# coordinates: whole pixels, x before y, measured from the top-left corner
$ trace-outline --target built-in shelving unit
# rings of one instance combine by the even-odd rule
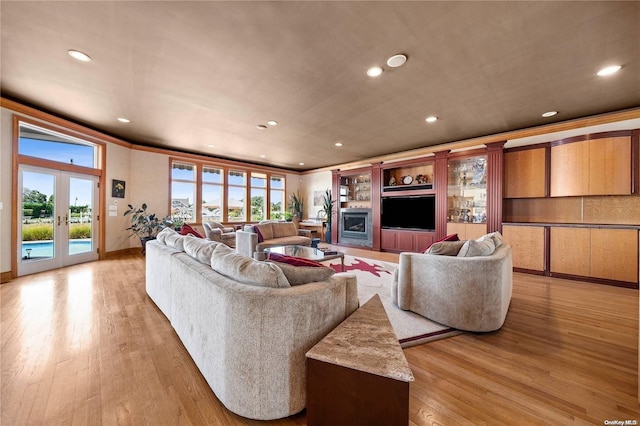
[[[433,162],[421,160],[421,163],[417,164],[414,162],[409,163],[405,162],[383,169],[382,186],[382,195],[394,195],[400,192],[409,191],[412,193],[415,191],[430,191],[434,189],[434,167]]]

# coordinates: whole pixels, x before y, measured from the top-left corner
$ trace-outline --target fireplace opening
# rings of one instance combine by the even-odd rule
[[[367,230],[368,214],[366,213],[349,213],[345,212],[343,215],[342,228],[342,236],[349,238],[368,239],[368,228]]]

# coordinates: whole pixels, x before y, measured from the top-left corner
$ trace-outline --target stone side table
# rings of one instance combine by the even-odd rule
[[[409,416],[409,386],[414,377],[390,323],[379,296],[377,294],[356,311],[307,353],[307,426],[326,425],[359,425],[374,426],[407,425]]]

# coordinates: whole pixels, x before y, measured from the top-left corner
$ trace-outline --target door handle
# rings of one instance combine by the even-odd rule
[[[69,224],[68,215],[65,215],[65,225],[68,225]]]
[[[57,226],[60,226],[61,222],[61,217],[59,216],[57,216]]]

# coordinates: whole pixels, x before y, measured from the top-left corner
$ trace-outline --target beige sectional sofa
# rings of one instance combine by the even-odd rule
[[[238,253],[223,244],[164,231],[147,244],[146,265],[146,292],[169,320],[173,328],[218,399],[232,412],[251,419],[266,420],[286,417],[301,411],[305,405],[305,353],[355,310],[358,305],[356,277],[348,274],[334,274],[321,281],[291,286],[282,268],[271,262],[259,262]]]
[[[401,253],[398,266],[392,283],[391,296],[393,302],[402,309],[411,311],[437,322],[457,329],[478,332],[485,332],[497,330],[504,324],[512,295],[512,255],[510,246],[502,244],[500,234],[491,234],[478,239],[465,242],[445,242],[431,248],[429,253]]]
[[[311,230],[299,230],[295,224],[291,222],[274,222],[261,223],[257,225],[246,225],[243,231],[236,231],[236,249],[241,253],[250,257],[256,252],[262,252],[265,248],[284,245],[296,245],[311,246]]]

